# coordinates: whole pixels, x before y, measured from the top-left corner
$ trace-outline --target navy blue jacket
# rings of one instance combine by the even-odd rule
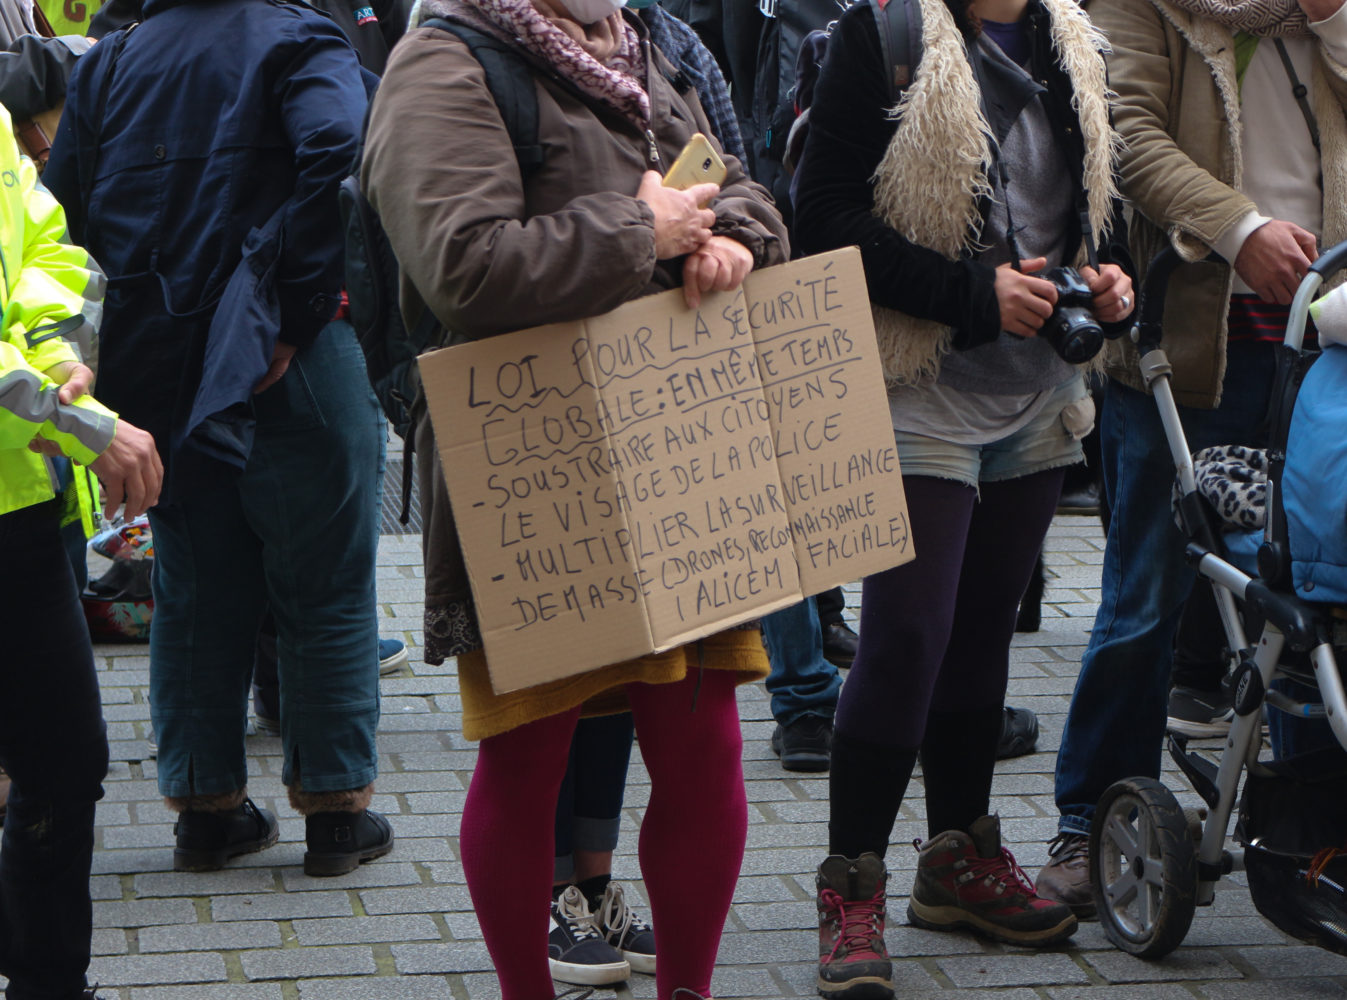
[[[232,377],[245,381],[270,359],[270,346],[238,336],[208,356],[207,335],[222,294],[242,262],[246,240],[259,282],[233,282],[231,289],[256,284],[276,327],[268,335],[303,348],[332,319],[339,301],[343,267],[341,229],[336,194],[340,180],[352,171],[368,98],[356,54],[335,22],[306,5],[275,0],[149,0],[142,24],[110,34],[78,62],[44,181],[66,208],[72,237],[88,249],[110,277],[101,337],[100,397],[133,423],[152,431],[166,459],[181,440],[199,388],[203,365],[238,369]]]

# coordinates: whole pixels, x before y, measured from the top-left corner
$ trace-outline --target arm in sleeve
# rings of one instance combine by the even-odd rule
[[[353,171],[367,100],[358,58],[338,26],[327,21],[316,27],[312,19],[303,19],[294,56],[279,85],[282,119],[295,155],[296,182],[285,211],[277,284],[281,315],[281,340],[299,347],[310,344],[335,313],[342,284],[343,242],[337,194],[341,181]]]
[[[117,417],[87,394],[71,404],[59,403],[57,384],[44,373],[55,365],[72,360],[91,364],[106,280],[84,250],[65,242],[65,219],[60,205],[37,181],[35,165],[12,149],[18,164],[19,192],[11,197],[22,200],[22,214],[11,223],[23,226],[22,253],[17,276],[10,275],[9,301],[0,321],[0,448],[24,447],[38,435],[57,443],[65,454],[87,465],[107,449],[116,432]]]
[[[5,340],[0,342],[0,449],[22,448],[39,435],[58,444],[64,454],[85,465],[92,463],[111,443],[116,432],[117,418],[111,411],[87,395],[68,405],[59,403],[57,384],[28,362],[19,346]]]
[[[431,29],[410,32],[392,58],[374,102],[362,172],[363,187],[380,216],[401,266],[435,316],[449,328],[474,338],[603,313],[642,293],[655,267],[653,212],[634,196],[640,177],[633,177],[631,192],[605,191],[575,197],[555,211],[527,218],[523,187],[510,137],[477,60],[458,38]]]
[[[719,148],[728,170],[720,191],[709,205],[717,215],[711,229],[714,234],[728,237],[742,243],[754,254],[754,269],[785,262],[790,256],[786,226],[768,190],[749,177],[738,157],[728,153],[711,123],[699,95],[693,94],[696,99],[686,102],[698,130],[710,137]]]
[[[952,326],[957,350],[996,340],[1001,328],[992,267],[974,260],[948,260],[934,250],[912,243],[873,214],[873,176],[893,134],[894,124],[887,116],[887,90],[877,29],[869,5],[859,4],[844,13],[832,35],[811,108],[809,134],[799,171],[794,233],[802,251],[810,254],[852,245],[860,247],[871,300],[876,304]]]
[[[1108,56],[1110,80],[1118,93],[1116,112],[1117,127],[1126,144],[1118,165],[1124,193],[1143,215],[1167,232],[1185,259],[1201,259],[1256,208],[1252,200],[1215,178],[1180,148],[1170,133],[1171,56],[1165,25],[1159,12],[1146,0],[1098,0],[1090,5],[1090,16],[1108,38],[1113,52]]]
[[[107,282],[101,270],[84,249],[68,242],[64,212],[54,197],[38,183],[34,163],[25,157],[19,160],[18,173],[24,213],[23,257],[17,277],[12,276],[7,305],[0,319],[7,342],[23,344],[27,362],[42,372],[63,361],[78,360],[96,369],[96,339]]]
[[[8,51],[0,52],[0,101],[16,119],[28,119],[58,106],[65,96],[69,78],[77,60],[89,47],[89,42],[81,36],[66,36],[55,38],[44,38],[34,35],[24,35],[17,39]]]

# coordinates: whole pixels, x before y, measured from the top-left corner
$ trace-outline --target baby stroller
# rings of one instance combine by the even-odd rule
[[[1230,683],[1236,714],[1218,761],[1188,747],[1186,738],[1171,733],[1167,750],[1208,808],[1184,810],[1162,782],[1139,776],[1110,785],[1098,803],[1090,837],[1090,874],[1101,923],[1109,939],[1123,951],[1145,958],[1161,958],[1183,942],[1197,906],[1211,905],[1218,880],[1235,870],[1245,871],[1256,907],[1283,931],[1311,943],[1347,954],[1347,861],[1347,783],[1347,698],[1335,648],[1347,649],[1347,618],[1339,608],[1318,601],[1319,594],[1292,558],[1283,488],[1297,396],[1319,352],[1302,349],[1310,304],[1325,280],[1347,263],[1347,242],[1321,255],[1302,282],[1292,304],[1270,416],[1266,525],[1256,545],[1256,565],[1236,566],[1216,524],[1215,512],[1198,491],[1193,462],[1170,386],[1170,365],[1160,345],[1165,288],[1180,259],[1169,248],[1151,264],[1142,292],[1135,332],[1143,377],[1153,393],[1178,473],[1176,517],[1187,540],[1186,559],[1214,589],[1231,657]],[[1264,711],[1299,720],[1319,720],[1328,745],[1311,755],[1286,761],[1260,760]],[[1227,830],[1237,807],[1236,848],[1226,848]]]

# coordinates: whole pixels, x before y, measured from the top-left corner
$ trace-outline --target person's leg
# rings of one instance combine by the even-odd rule
[[[0,614],[6,638],[2,669],[4,695],[0,700],[0,762],[13,780],[0,849],[0,973],[9,978],[9,1000],[43,1000],[76,996],[86,987],[85,972],[90,961],[92,917],[89,880],[94,840],[95,806],[108,765],[108,750],[93,655],[69,560],[61,541],[56,504],[43,504],[0,516],[0,544],[13,571],[0,574]]]
[[[853,859],[868,851],[883,857],[924,734],[930,701],[949,640],[966,538],[976,496],[972,487],[950,479],[911,475],[903,477],[912,535],[923,539],[912,562],[865,578],[862,591],[860,645],[856,660],[838,703],[830,784],[830,853]]]
[[[262,539],[267,592],[277,627],[285,781],[296,809],[307,817],[310,851],[305,864],[309,874],[336,874],[391,848],[392,836],[386,821],[367,810],[377,767],[374,741],[379,709],[376,600],[374,574],[385,427],[363,369],[363,359],[349,323],[333,322],[310,347],[298,353],[282,381],[255,399],[258,427],[252,456],[239,485],[250,524]],[[355,823],[352,850],[339,850],[340,822]]]
[[[1009,671],[1009,653],[1019,598],[1033,571],[1060,492],[1064,470],[1056,469],[1002,482],[984,482],[970,521],[949,642],[932,697],[921,754],[930,836],[946,830],[967,830],[975,820],[988,813],[996,750],[1002,727],[1002,712]]]
[[[643,757],[651,777],[651,795],[639,836],[641,866],[652,909],[658,955],[657,996],[668,999],[680,987],[708,997],[716,955],[742,861],[747,828],[747,807],[741,760],[742,744],[735,693],[736,677],[729,671],[710,670],[700,673],[692,670],[684,681],[670,685],[629,684],[628,690]]]
[[[151,715],[158,745],[158,783],[167,805],[180,814],[175,826],[174,869],[181,871],[216,870],[236,856],[264,849],[277,842],[277,819],[247,799],[247,771],[244,744],[253,636],[263,611],[259,543],[243,518],[236,490],[229,485],[157,507],[149,513],[157,555],[152,581],[156,607],[151,626]]]
[[[461,820],[460,849],[465,875],[483,938],[495,964],[503,1000],[537,1000],[552,996],[552,979],[548,959],[548,901],[554,856],[553,830],[557,793],[566,767],[568,747],[579,716],[578,707],[481,741]]]
[[[155,543],[155,568],[152,578],[155,607],[150,636],[150,696],[152,720],[158,744],[158,783],[161,791],[178,810],[199,810],[210,796],[241,798],[247,779],[244,739],[254,637],[264,609],[260,544],[244,518],[236,491],[222,488],[154,508],[149,515]]]
[[[268,610],[258,631],[254,651],[254,663],[252,679],[252,701],[259,732],[269,735],[279,735],[280,705],[280,688],[276,626],[273,615]]]
[[[633,715],[629,712],[580,720],[572,741],[570,759],[574,781],[571,805],[570,837],[574,862],[574,881],[591,901],[601,895],[611,875],[613,853],[617,845],[629,762],[635,732]]]
[[[819,619],[823,645],[823,657],[837,668],[848,669],[853,665],[859,637],[842,616],[846,606],[843,588],[838,586],[815,595],[814,600]]]
[[[922,538],[913,561],[863,580],[859,651],[839,700],[830,777],[829,855],[819,867],[816,882],[819,917],[819,981],[831,994],[892,989],[892,967],[885,944],[887,870],[883,860],[923,737],[930,698],[948,641],[967,531],[976,494],[970,482],[907,473],[903,479],[912,536]]]
[[[1056,794],[1062,833],[1087,834],[1096,802],[1110,783],[1132,775],[1158,777],[1175,629],[1182,605],[1192,587],[1193,574],[1184,561],[1184,540],[1169,512],[1174,469],[1154,399],[1110,380],[1100,433],[1106,489],[1112,512],[1103,565],[1101,602],[1072,698],[1057,763]],[[1231,344],[1221,406],[1216,410],[1180,410],[1190,447],[1195,451],[1213,444],[1259,444],[1274,374],[1272,344]]]
[[[571,747],[571,759],[557,807],[557,868],[553,878],[561,880],[565,859],[572,862],[570,878],[588,904],[598,932],[636,972],[654,973],[656,944],[652,930],[628,904],[624,886],[612,881],[612,862],[619,835],[629,760],[634,738],[634,716],[630,712],[580,720]],[[586,960],[591,964],[612,960],[590,947]],[[570,845],[569,858],[562,850],[563,841]]]
[[[843,613],[846,607],[843,589],[839,586],[821,592],[815,596],[816,607],[819,621],[821,626],[825,626],[837,624],[844,622]]]
[[[771,708],[778,725],[772,737],[772,745],[787,770],[818,771],[828,768],[831,723],[842,683],[837,667],[824,658],[819,619],[814,601],[809,598],[763,617],[762,634],[772,669],[765,683],[771,696]]]

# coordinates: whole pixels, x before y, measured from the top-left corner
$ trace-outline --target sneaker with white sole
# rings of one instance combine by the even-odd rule
[[[1177,685],[1171,689],[1168,701],[1167,730],[1193,738],[1223,738],[1228,734],[1234,715],[1232,699],[1224,690],[1209,692],[1190,687]]]
[[[618,950],[634,972],[655,974],[655,938],[652,928],[639,917],[626,901],[624,887],[619,883],[610,881],[596,905],[594,917],[596,927],[605,940]]]
[[[550,971],[554,979],[560,982],[579,985],[608,985],[625,981],[630,977],[631,968],[628,962],[612,945],[605,941],[597,928],[587,900],[579,888],[573,885],[567,887],[559,898],[552,902],[548,942]]]
[[[397,671],[408,662],[408,653],[406,645],[402,640],[394,638],[379,638],[378,643],[379,671],[380,675],[387,675]]]

